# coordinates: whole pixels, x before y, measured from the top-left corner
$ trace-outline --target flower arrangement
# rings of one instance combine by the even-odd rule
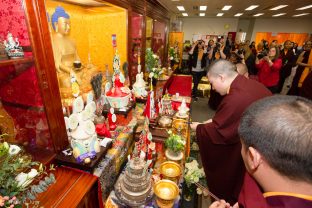
[[[179,152],[183,150],[185,145],[185,142],[182,138],[182,137],[173,133],[171,132],[173,131],[168,131],[169,137],[166,139],[165,144],[166,148],[167,148],[176,153]]]
[[[187,185],[189,187],[193,184],[197,183],[201,180],[200,179],[205,177],[205,174],[203,168],[199,168],[199,164],[198,164],[197,160],[194,159],[190,162],[185,163],[185,167],[184,178]]]
[[[0,145],[0,207],[22,207],[22,204],[25,204],[36,199],[36,195],[43,192],[47,189],[49,185],[55,182],[55,178],[52,173],[48,174],[46,168],[40,163],[32,161],[30,156],[24,153],[20,147],[16,145],[11,145],[6,142],[1,142]],[[54,170],[53,164],[48,170]]]
[[[158,68],[159,62],[159,57],[153,53],[154,52],[150,49],[152,48],[147,48],[146,51],[145,59],[146,67],[146,71],[150,73],[152,69],[157,68]]]
[[[171,61],[175,59],[176,57],[176,53],[174,48],[172,47],[169,48],[169,52],[168,55],[169,53],[169,58]]]
[[[159,67],[157,68],[153,68],[150,70],[149,77],[150,78],[158,79],[163,72],[163,69]]]

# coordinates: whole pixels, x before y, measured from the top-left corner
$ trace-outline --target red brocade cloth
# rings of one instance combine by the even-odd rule
[[[191,97],[192,87],[192,76],[188,75],[175,75],[171,76],[164,87],[164,90],[165,92],[167,88],[168,89],[168,93],[172,95],[179,93],[180,96],[186,96]]]

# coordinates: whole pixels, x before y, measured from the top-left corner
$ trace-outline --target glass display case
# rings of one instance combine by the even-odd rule
[[[153,19],[147,16],[146,19],[146,25],[145,23],[146,29],[146,48],[152,48],[152,43],[153,27]]]
[[[22,1],[1,1],[0,6],[1,19],[2,25],[0,29],[0,43],[4,42],[4,46],[7,50],[5,54],[0,61],[0,134],[8,134],[2,138],[11,143],[16,143],[31,147],[38,147],[52,151],[54,147],[50,132],[50,127],[47,118],[45,103],[40,88],[38,79],[37,58],[34,54],[30,36],[26,21],[24,10],[22,6]],[[19,50],[19,53],[13,52],[10,57],[7,56],[9,47]],[[23,50],[18,49],[20,46]]]
[[[131,47],[129,51],[131,59],[129,60],[131,69],[130,68],[131,76],[131,83],[134,83],[135,81],[136,74],[138,73],[138,64],[142,65],[142,60],[143,54],[144,54],[142,50],[143,46],[142,41],[143,19],[143,15],[139,14],[135,12],[132,12],[131,19],[131,33],[131,37],[129,41],[130,41]]]
[[[167,28],[165,23],[155,20],[153,22],[153,38],[152,49],[154,53],[158,55],[161,61],[162,65],[166,62],[165,52],[166,44],[166,37],[167,33],[166,32]]]
[[[57,74],[62,103],[66,109],[68,115],[74,98],[78,95],[83,97],[84,101],[87,101],[87,96],[93,93],[94,85],[90,82],[95,75],[102,74],[102,82],[105,82],[105,78],[112,76],[114,49],[117,49],[120,57],[121,67],[125,67],[124,75],[128,76],[127,65],[127,10],[105,2],[95,1],[82,1],[76,2],[68,0],[62,1],[50,0],[46,0],[45,3],[52,42],[55,65],[55,71]]]

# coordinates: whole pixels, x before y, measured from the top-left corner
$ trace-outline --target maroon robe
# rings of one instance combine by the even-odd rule
[[[238,201],[239,205],[240,208],[268,208],[266,202],[265,197],[264,199],[263,193],[256,181],[246,172],[244,179],[244,181],[240,192]]]
[[[260,83],[256,81],[248,79],[241,75],[238,75],[234,80],[231,85],[229,93],[224,97],[217,110],[212,122],[207,124],[199,124],[196,130],[197,141],[199,145],[201,157],[207,180],[208,186],[212,193],[232,204],[237,202],[238,196],[242,183],[245,170],[244,164],[241,155],[241,146],[240,139],[238,135],[238,126],[242,114],[249,105],[255,101],[271,95],[270,91]]]
[[[267,203],[267,207],[270,208],[311,208],[312,206],[312,196],[309,196],[310,199],[307,199],[289,195],[285,194],[286,195],[274,195],[265,197]]]
[[[271,192],[268,196],[264,196],[260,187],[254,179],[247,173],[246,173],[244,178],[244,182],[240,193],[238,202],[240,208],[308,208],[312,208],[312,196],[308,196],[307,199],[294,196],[290,194],[277,192],[278,193]]]

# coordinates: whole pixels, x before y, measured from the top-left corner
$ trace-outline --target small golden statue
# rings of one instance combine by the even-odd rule
[[[77,53],[76,45],[68,36],[70,29],[70,21],[69,16],[62,7],[58,6],[55,11],[52,15],[52,26],[55,32],[52,36],[52,41],[54,58],[56,67],[60,90],[62,100],[65,99],[69,101],[78,96],[79,92],[85,97],[86,94],[92,90],[91,84],[90,83],[92,78],[95,74],[99,72],[98,68],[91,64],[85,66],[81,64],[80,59]],[[71,102],[67,102],[67,104],[65,100],[66,105],[71,105]]]

